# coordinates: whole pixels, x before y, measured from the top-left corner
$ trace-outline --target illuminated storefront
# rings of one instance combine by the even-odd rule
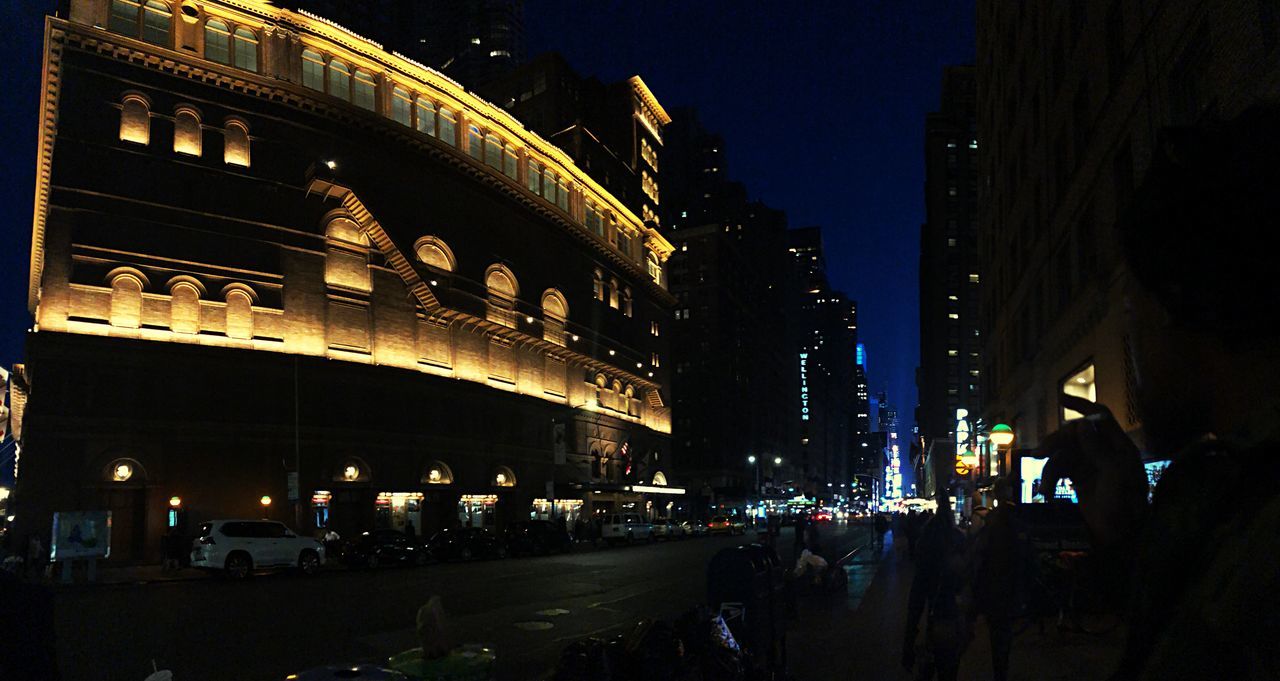
[[[383,492],[378,494],[375,503],[375,527],[382,529],[390,528],[416,535],[423,527],[421,512],[424,495],[420,492]]]
[[[496,508],[499,497],[495,494],[465,494],[460,497],[457,506],[458,519],[462,527],[494,527],[496,523]]]
[[[530,514],[530,520],[553,520],[559,516],[565,516],[567,525],[571,528],[577,521],[584,503],[582,499],[562,499],[550,500],[543,498],[535,498],[532,503]]]

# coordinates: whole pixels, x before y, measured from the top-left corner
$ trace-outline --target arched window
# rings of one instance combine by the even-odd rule
[[[615,278],[611,278],[609,282],[608,298],[608,302],[611,308],[618,309],[620,304],[620,288],[618,280]]]
[[[148,0],[143,8],[143,16],[142,39],[148,42],[169,47],[172,21],[172,13],[168,5],[158,0]]]
[[[111,325],[124,328],[138,328],[140,324],[143,282],[135,273],[119,273],[110,279],[112,292],[109,319]]]
[[[595,381],[596,391],[596,402],[598,407],[606,407],[609,403],[607,396],[608,392],[608,382],[606,376],[602,373],[596,375]]]
[[[630,287],[625,287],[622,292],[621,308],[625,316],[629,317],[633,317],[632,293]]]
[[[131,94],[125,96],[122,102],[120,130],[120,139],[124,141],[133,142],[145,145],[149,143],[149,125],[150,121],[149,104],[141,95]]]
[[[325,88],[325,65],[323,55],[318,52],[305,48],[302,54],[302,77],[304,86],[316,90],[323,92]]]
[[[252,308],[253,300],[250,292],[240,287],[228,288],[225,295],[226,307],[226,333],[229,338],[248,340],[253,338],[254,326],[253,312]]]
[[[518,159],[517,149],[512,145],[508,144],[503,146],[503,159],[502,170],[505,175],[512,179],[517,179],[518,169],[517,171]]]
[[[196,334],[200,329],[200,292],[195,284],[187,280],[180,280],[171,284],[170,289],[171,302],[170,317],[170,327],[175,333]]]
[[[415,126],[418,131],[434,136],[436,136],[436,109],[434,103],[424,97],[420,96],[415,99],[416,112],[417,116]]]
[[[438,135],[439,139],[451,146],[457,146],[456,119],[454,112],[442,106],[439,110],[438,129]]]
[[[515,307],[515,300],[518,294],[518,286],[514,274],[506,267],[499,265],[491,265],[486,272],[485,284],[488,292],[487,316],[489,320],[512,328],[516,328]]]
[[[512,470],[506,466],[497,466],[495,470],[492,483],[497,487],[515,487],[517,482],[516,478]]]
[[[449,466],[443,462],[436,460],[428,463],[421,480],[424,484],[441,485],[448,485],[453,483],[454,477],[452,472]]]
[[[478,127],[473,125],[468,127],[467,152],[474,158],[479,161],[483,161],[483,137]]]
[[[175,116],[174,151],[178,153],[200,156],[202,152],[202,128],[197,114],[190,109],[179,109]]]
[[[539,195],[541,191],[542,175],[542,164],[530,158],[527,163],[527,183],[528,189],[536,195]]]
[[[375,80],[372,74],[362,69],[357,69],[354,74],[354,79],[352,83],[352,102],[362,108],[372,111],[376,110],[375,95]]]
[[[210,19],[206,22],[204,31],[205,49],[205,59],[226,65],[231,63],[231,40],[230,29],[225,22],[215,19]]]
[[[371,291],[370,276],[368,262],[369,241],[356,223],[344,216],[330,220],[326,228],[327,243],[325,280],[327,284],[361,291]]]
[[[497,135],[493,133],[489,133],[485,139],[485,163],[490,166],[500,170],[502,169],[502,153],[503,146],[501,138]]]
[[[415,244],[415,252],[420,262],[426,265],[452,273],[456,267],[456,260],[452,252],[445,242],[434,236],[426,236],[419,239]]]
[[[394,86],[392,92],[392,99],[391,116],[395,121],[407,126],[412,126],[412,102],[409,92],[398,86]]]
[[[234,119],[227,121],[224,133],[224,162],[228,164],[249,167],[250,163],[250,140],[247,125],[241,121]]]
[[[254,72],[258,71],[258,40],[256,34],[248,28],[240,27],[235,30],[233,38],[234,50],[234,65],[238,68]]]
[[[137,460],[129,458],[118,458],[110,462],[103,470],[103,479],[108,482],[117,483],[137,483],[146,481],[146,472]]]
[[[328,67],[329,74],[328,85],[328,90],[329,94],[347,101],[351,100],[351,78],[349,68],[343,63],[336,60],[330,60]]]
[[[612,399],[611,406],[615,411],[625,412],[626,408],[624,402],[625,398],[623,394],[623,386],[621,381],[615,379],[612,384],[611,397]]]
[[[544,339],[561,346],[565,346],[565,326],[568,314],[568,305],[563,295],[557,289],[549,289],[543,293],[542,299],[543,317]]]
[[[638,410],[637,401],[635,398],[635,391],[633,386],[629,384],[624,388],[623,395],[623,411],[630,415],[634,416],[638,415]]]

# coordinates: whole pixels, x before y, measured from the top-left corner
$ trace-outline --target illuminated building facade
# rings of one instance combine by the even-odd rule
[[[1280,78],[1280,16],[1273,2],[1238,0],[1136,3],[1117,2],[1019,3],[982,0],[977,4],[977,105],[980,191],[979,244],[982,286],[984,422],[1011,424],[1018,449],[1033,448],[1073,414],[1061,408],[1058,395],[1064,391],[1107,404],[1123,428],[1143,442],[1135,401],[1135,376],[1126,324],[1124,288],[1130,284],[1116,227],[1129,211],[1163,129],[1213,120],[1229,120],[1257,101],[1273,101]]]
[[[982,343],[978,313],[982,285],[969,275],[981,274],[977,251],[977,203],[978,141],[976,136],[975,75],[972,66],[955,66],[944,70],[940,111],[928,114],[925,127],[925,195],[926,217],[921,236],[920,283],[921,356],[917,385],[919,393],[917,420],[927,447],[936,441],[968,446],[976,445],[976,430],[970,426],[982,407],[981,385]]]
[[[479,91],[483,96],[501,106],[530,128],[564,150],[577,165],[648,224],[660,224],[661,186],[659,179],[660,162],[666,127],[672,119],[639,76],[607,84],[593,77],[582,78],[559,53],[547,53],[536,57],[509,74],[485,84]],[[585,209],[590,216],[593,206],[589,202]]]
[[[37,325],[28,338],[29,397],[23,418],[22,465],[14,498],[19,533],[47,533],[53,511],[111,509],[113,561],[155,557],[173,496],[185,521],[269,515],[307,532],[326,525],[344,534],[383,525],[427,533],[451,524],[498,525],[508,520],[609,507],[656,509],[672,499],[667,340],[650,330],[671,317],[664,267],[672,246],[555,146],[450,80],[330,22],[251,0],[193,3],[74,0],[46,23],[45,65],[29,300]]]
[[[286,7],[302,9],[335,22],[357,33],[383,43],[416,61],[437,70],[470,89],[509,73],[524,61],[523,0],[286,0],[275,3]]]

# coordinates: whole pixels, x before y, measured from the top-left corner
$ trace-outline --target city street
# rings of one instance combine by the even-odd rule
[[[433,594],[441,595],[456,642],[487,643],[497,648],[500,679],[540,678],[553,668],[562,648],[580,637],[615,635],[641,618],[672,618],[704,601],[706,563],[719,550],[755,539],[750,532],[744,537],[714,537],[598,550],[583,548],[568,555],[368,570],[329,569],[310,579],[288,574],[258,575],[243,583],[214,578],[135,584],[84,586],[59,591],[56,596],[57,648],[63,679],[138,681],[151,671],[151,661],[174,671],[177,681],[208,679],[280,679],[291,672],[331,663],[375,662],[415,645],[415,612]],[[819,526],[830,555],[862,543],[866,528],[832,523]],[[779,543],[784,561],[790,560],[791,530],[785,528]]]

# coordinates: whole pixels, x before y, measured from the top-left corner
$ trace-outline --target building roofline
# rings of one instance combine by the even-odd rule
[[[665,126],[672,122],[671,118],[639,75],[635,75],[628,79],[628,81],[634,91],[641,99],[654,113],[658,117],[661,124]]]

